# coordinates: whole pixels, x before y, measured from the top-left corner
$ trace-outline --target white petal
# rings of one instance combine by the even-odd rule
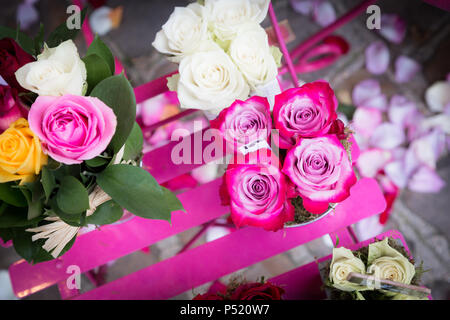
[[[387,164],[384,169],[385,173],[388,177],[396,186],[400,188],[404,188],[406,185],[408,181],[408,177],[406,173],[404,168],[403,161],[398,160],[400,161],[394,161]]]
[[[310,14],[312,10],[313,2],[312,0],[290,0],[290,4],[294,10],[295,11],[304,15],[308,15]]]
[[[313,20],[321,26],[323,27],[327,26],[332,23],[336,20],[336,14],[333,6],[330,2],[326,1],[318,0],[314,2],[313,11]]]
[[[389,151],[380,149],[368,149],[370,150],[362,151],[357,161],[357,166],[361,175],[364,177],[374,178],[378,173],[379,171],[383,169],[386,164],[391,160],[391,155]]]
[[[409,100],[405,97],[400,95],[394,95],[390,101],[388,113],[389,119],[391,123],[397,124],[404,127],[411,121],[409,121],[413,115],[413,113],[418,112],[415,103]]]
[[[353,88],[352,95],[353,102],[356,106],[360,106],[366,101],[375,98],[381,94],[381,89],[380,85],[378,81],[374,79],[367,79],[360,82]]]
[[[445,106],[450,103],[450,82],[444,81],[436,82],[426,90],[425,95],[425,99],[429,107],[433,111],[438,112],[442,112]]]
[[[382,122],[382,113],[380,110],[371,108],[358,107],[353,115],[353,119],[352,126],[355,130],[357,135],[361,135],[367,138],[371,136],[373,132]]]

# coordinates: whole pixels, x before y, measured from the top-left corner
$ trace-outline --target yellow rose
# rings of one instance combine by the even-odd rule
[[[330,271],[329,278],[335,288],[344,291],[367,290],[367,288],[363,286],[347,281],[348,275],[352,272],[356,273],[365,274],[365,266],[363,262],[358,258],[353,255],[352,251],[343,247],[338,248],[333,249],[332,261],[330,267]]]
[[[11,126],[0,135],[0,184],[11,181],[20,180],[20,184],[33,181],[40,171],[43,165],[47,164],[47,156],[43,153],[40,142],[37,136],[32,132],[26,119],[21,118],[10,125]]]

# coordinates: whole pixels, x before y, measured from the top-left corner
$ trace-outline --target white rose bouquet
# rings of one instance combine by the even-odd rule
[[[348,277],[350,273],[355,273],[372,276],[376,279],[393,281],[407,285],[419,285],[421,275],[424,271],[422,265],[416,268],[412,259],[408,255],[405,249],[400,245],[394,239],[386,237],[381,241],[377,241],[366,247],[353,251],[343,247],[333,249],[332,260],[324,263],[324,265],[321,269],[330,298],[335,299],[376,300],[420,300],[421,298],[399,293],[383,290],[375,285],[367,285],[355,283],[348,281]]]
[[[270,0],[206,0],[201,3],[191,3],[186,7],[176,7],[168,20],[157,34],[152,44],[160,52],[169,56],[169,60],[179,64],[179,73],[168,79],[168,86],[170,90],[177,92],[180,103],[183,108],[191,108],[203,110],[209,118],[214,118],[225,108],[229,107],[236,99],[245,100],[253,93],[264,96],[267,91],[266,86],[272,86],[276,79],[282,55],[278,48],[269,46],[267,34],[260,24],[267,15]]]

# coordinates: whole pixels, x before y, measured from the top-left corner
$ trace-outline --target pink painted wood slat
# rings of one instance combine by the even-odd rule
[[[99,266],[157,242],[178,233],[202,224],[229,212],[229,208],[221,205],[218,190],[219,186],[222,182],[222,178],[209,183],[182,194],[178,196],[188,213],[178,212],[174,213],[172,219],[172,226],[166,221],[145,219],[136,217],[129,221],[118,225],[109,225],[102,228],[79,236],[74,245],[65,255],[58,259],[30,266],[25,260],[18,261],[10,266],[9,270],[14,293],[19,297],[24,297],[64,280],[69,276],[66,272],[68,266],[75,265],[80,267],[81,272],[85,272]]]
[[[80,295],[77,299],[166,299],[233,272],[312,240],[332,231],[337,230],[369,216],[382,212],[385,207],[384,198],[375,180],[371,179],[361,179],[351,190],[351,196],[340,204],[333,213],[309,226],[285,229],[278,232],[268,232],[258,228],[244,228],[218,239],[182,253]],[[123,290],[123,288],[133,288],[133,290]]]

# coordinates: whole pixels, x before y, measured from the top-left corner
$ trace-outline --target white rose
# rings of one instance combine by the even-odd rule
[[[17,80],[22,87],[38,94],[38,95],[61,96],[66,94],[83,95],[86,88],[86,69],[84,63],[80,58],[76,47],[72,40],[68,40],[53,48],[49,48],[45,45],[42,53],[37,56],[37,61],[26,64],[19,69],[15,73]]]
[[[180,103],[183,108],[191,108],[204,110],[216,115],[223,109],[231,105],[237,99],[244,100],[248,97],[250,89],[243,76],[225,52],[219,48],[215,50],[199,52],[184,58],[181,62],[179,68],[179,76],[169,79],[170,88],[177,91]]]
[[[268,83],[276,78],[278,70],[274,57],[272,55],[268,42],[268,38],[266,32],[259,24],[253,23],[247,23],[239,29],[238,35],[232,40],[228,51],[232,59],[244,75],[251,87],[254,89],[258,86]]]
[[[268,0],[205,0],[205,10],[213,33],[220,41],[224,42],[232,40],[236,35],[240,26],[248,22],[260,23],[265,19],[270,1]]]
[[[157,33],[154,42],[151,44],[160,52],[166,54],[171,55],[170,60],[174,62],[180,62],[183,57],[189,54],[196,52],[200,44],[201,43],[209,38],[207,26],[207,22],[203,17],[203,12],[204,8],[200,5],[196,3],[192,3],[186,7],[176,7],[174,11],[170,16],[167,22],[163,25],[161,30]]]
[[[347,281],[348,275],[352,272],[356,273],[365,274],[365,266],[363,262],[358,258],[353,255],[352,251],[343,247],[338,248],[333,249],[332,261],[330,267],[330,271],[329,278],[335,288],[344,291],[367,290],[367,288],[363,286]]]
[[[376,278],[389,280],[403,283],[410,284],[415,274],[415,268],[413,264],[411,264],[409,260],[399,252],[388,245],[388,237],[383,240],[369,245],[368,262],[369,266],[367,272],[374,275]]]

